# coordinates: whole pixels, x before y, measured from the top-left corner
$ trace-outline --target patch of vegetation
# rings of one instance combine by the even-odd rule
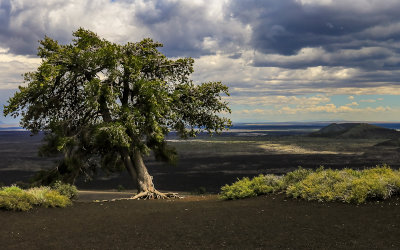
[[[4,187],[0,189],[0,209],[3,209],[17,211],[27,211],[33,208],[33,206],[54,207],[65,207],[71,204],[71,200],[66,196],[61,194],[56,190],[52,189],[49,187],[37,187],[26,190],[20,188],[14,185],[15,186]]]
[[[60,193],[60,194],[65,196],[69,198],[70,199],[76,199],[78,196],[78,191],[76,187],[76,186],[66,183],[64,183],[60,181],[56,181],[53,185],[52,188]]]
[[[312,170],[310,169],[305,169],[301,167],[298,168],[298,169],[288,173],[287,174],[283,176],[282,187],[282,189],[285,189],[290,186],[300,182],[306,178],[307,178],[308,175],[312,173]]]
[[[257,196],[278,191],[280,191],[282,186],[282,178],[278,176],[272,175],[260,175],[251,179],[246,177],[236,182],[231,185],[226,185],[221,188],[220,198],[224,199],[238,199]]]
[[[267,178],[261,175],[252,179],[246,178],[239,180],[231,185],[226,185],[221,188],[220,196],[224,199],[236,199],[250,197],[268,193],[277,192],[286,193],[289,197],[300,198],[311,201],[314,200],[322,202],[325,201],[338,201],[358,204],[366,202],[368,200],[384,200],[396,194],[400,193],[400,170],[394,170],[386,165],[363,170],[346,169],[340,170],[325,169],[322,167],[314,171],[300,168],[280,178],[276,176],[271,175]],[[277,180],[272,183],[271,180]]]

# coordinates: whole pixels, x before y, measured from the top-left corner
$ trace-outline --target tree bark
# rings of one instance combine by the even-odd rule
[[[153,177],[148,173],[147,168],[144,163],[140,151],[135,149],[133,153],[133,161],[136,171],[137,175],[138,189],[139,193],[144,192],[154,192],[156,191],[154,187],[153,181]]]
[[[126,149],[121,150],[121,155],[124,159],[124,163],[133,180],[137,185],[137,189],[138,193],[134,196],[127,199],[153,199],[176,198],[181,198],[175,193],[162,193],[155,189],[153,182],[153,178],[148,172],[147,168],[144,163],[143,158],[139,150],[135,149],[133,152],[132,157],[129,153],[128,149],[124,148]]]
[[[127,149],[125,148],[121,150],[121,155],[123,159],[124,163],[125,166],[134,183],[135,186],[139,193],[139,187],[137,179],[138,176],[137,175],[135,167],[132,162],[132,160]]]
[[[134,150],[132,158],[130,155],[128,149],[125,148],[121,150],[121,155],[124,161],[124,164],[133,181],[134,181],[138,191],[138,193],[149,192],[154,192],[156,191],[154,187],[153,181],[153,177],[148,173],[147,168],[144,163],[143,158],[139,150]]]

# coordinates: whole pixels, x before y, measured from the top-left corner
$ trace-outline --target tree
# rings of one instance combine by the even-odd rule
[[[197,85],[190,80],[194,62],[193,58],[169,59],[158,50],[163,45],[148,38],[136,43],[129,43],[122,45],[110,42],[89,31],[82,28],[73,33],[74,38],[72,44],[62,45],[47,36],[41,41],[37,53],[43,60],[36,71],[24,74],[24,79],[27,86],[19,89],[4,108],[4,115],[21,116],[21,126],[35,134],[43,130],[45,134],[45,144],[40,150],[41,155],[56,154],[62,152],[63,158],[55,169],[47,173],[48,178],[56,177],[72,184],[79,174],[90,174],[98,167],[111,171],[126,169],[137,185],[138,194],[133,198],[160,198],[166,196],[154,188],[153,182],[143,161],[143,156],[153,151],[156,159],[172,163],[176,157],[176,151],[166,143],[165,136],[173,129],[183,138],[193,137],[201,131],[210,133],[219,132],[231,125],[230,120],[220,115],[231,111],[220,95],[224,94],[229,95],[227,87],[220,82],[209,82]]]

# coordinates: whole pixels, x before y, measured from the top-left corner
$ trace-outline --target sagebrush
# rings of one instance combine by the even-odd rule
[[[339,170],[325,169],[321,166],[318,170],[314,170],[300,168],[281,177],[270,175],[265,176],[261,175],[252,179],[246,178],[239,180],[231,185],[226,185],[221,188],[220,198],[225,199],[236,199],[256,196],[262,194],[278,192],[284,193],[289,197],[320,201],[337,201],[360,204],[368,200],[381,199],[386,199],[396,194],[400,193],[400,170],[392,170],[388,165],[384,165],[364,170],[345,169]]]
[[[58,191],[49,187],[38,187],[32,188],[25,190],[18,187],[14,185],[15,186],[4,187],[0,189],[0,209],[3,209],[17,211],[27,211],[31,209],[35,206],[50,207],[65,207],[71,205],[71,201],[69,197],[62,194]]]

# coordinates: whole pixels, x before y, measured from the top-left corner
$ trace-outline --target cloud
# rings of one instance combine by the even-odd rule
[[[236,113],[248,110],[248,117],[256,113],[265,114],[281,120],[285,114],[306,118],[308,114],[343,116],[368,111],[366,105],[374,105],[370,113],[378,116],[375,104],[368,100],[376,100],[385,108],[388,102],[393,110],[381,112],[388,117],[398,117],[394,111],[395,102],[377,99],[376,95],[400,95],[400,17],[398,13],[400,2],[396,0],[279,0],[224,0],[220,1],[204,0],[100,0],[96,1],[84,0],[0,0],[0,89],[14,89],[23,82],[21,74],[35,69],[40,62],[35,56],[39,40],[47,35],[63,43],[71,43],[72,32],[81,27],[95,31],[100,36],[117,43],[136,42],[148,36],[165,44],[161,50],[169,57],[195,57],[195,72],[192,77],[195,83],[220,80],[229,86],[231,97],[227,98]],[[335,95],[348,96],[349,104],[333,102]],[[354,100],[357,95],[363,95],[364,100]]]
[[[297,105],[301,106],[312,105],[316,105],[321,103],[325,103],[330,101],[329,97],[323,95],[319,95],[310,97],[285,96],[281,96],[264,96],[258,97],[244,96],[237,96],[233,98],[227,98],[230,104],[235,105],[261,106],[266,106],[273,105],[277,106],[286,105]]]
[[[67,1],[53,0],[39,0],[34,2],[26,0],[13,1],[9,0],[0,1],[1,24],[0,29],[0,46],[9,47],[14,54],[35,54],[38,45],[37,41],[47,35],[64,43],[69,42],[73,31],[80,27],[91,29],[100,35],[115,42],[138,41],[145,37],[151,37],[165,44],[164,52],[169,56],[192,56],[196,57],[220,51],[230,51],[235,50],[246,42],[249,30],[241,22],[225,17],[224,10],[224,1],[172,1],[164,0],[147,1],[143,0],[131,1],[115,1],[101,0],[97,1],[83,0],[71,0]]]
[[[39,58],[34,58],[25,56],[17,55],[11,53],[6,49],[0,48],[0,89],[15,89],[23,83],[23,79],[22,75],[29,71],[33,71],[39,66],[40,60]]]
[[[315,66],[319,65],[326,66],[345,66],[371,68],[375,67],[384,68],[399,67],[399,59],[400,17],[395,10],[400,9],[400,1],[374,1],[360,0],[351,2],[342,0],[334,1],[306,1],[284,0],[279,1],[269,0],[265,1],[249,0],[242,1],[231,1],[229,6],[232,16],[251,27],[252,33],[250,44],[261,56],[254,62],[258,66],[270,66],[294,68]]]
[[[354,102],[346,104],[346,106],[358,106],[360,105],[356,102]]]
[[[349,114],[364,113],[372,113],[385,112],[392,111],[393,108],[380,106],[375,108],[368,107],[364,108],[355,108],[344,105],[342,106],[337,106],[334,104],[331,103],[323,105],[314,105],[307,107],[299,108],[301,107],[293,107],[285,106],[279,109],[245,109],[235,112],[236,115],[247,114],[251,114],[255,115],[259,114],[268,115],[287,114],[291,115],[300,114],[325,113],[345,113]]]

